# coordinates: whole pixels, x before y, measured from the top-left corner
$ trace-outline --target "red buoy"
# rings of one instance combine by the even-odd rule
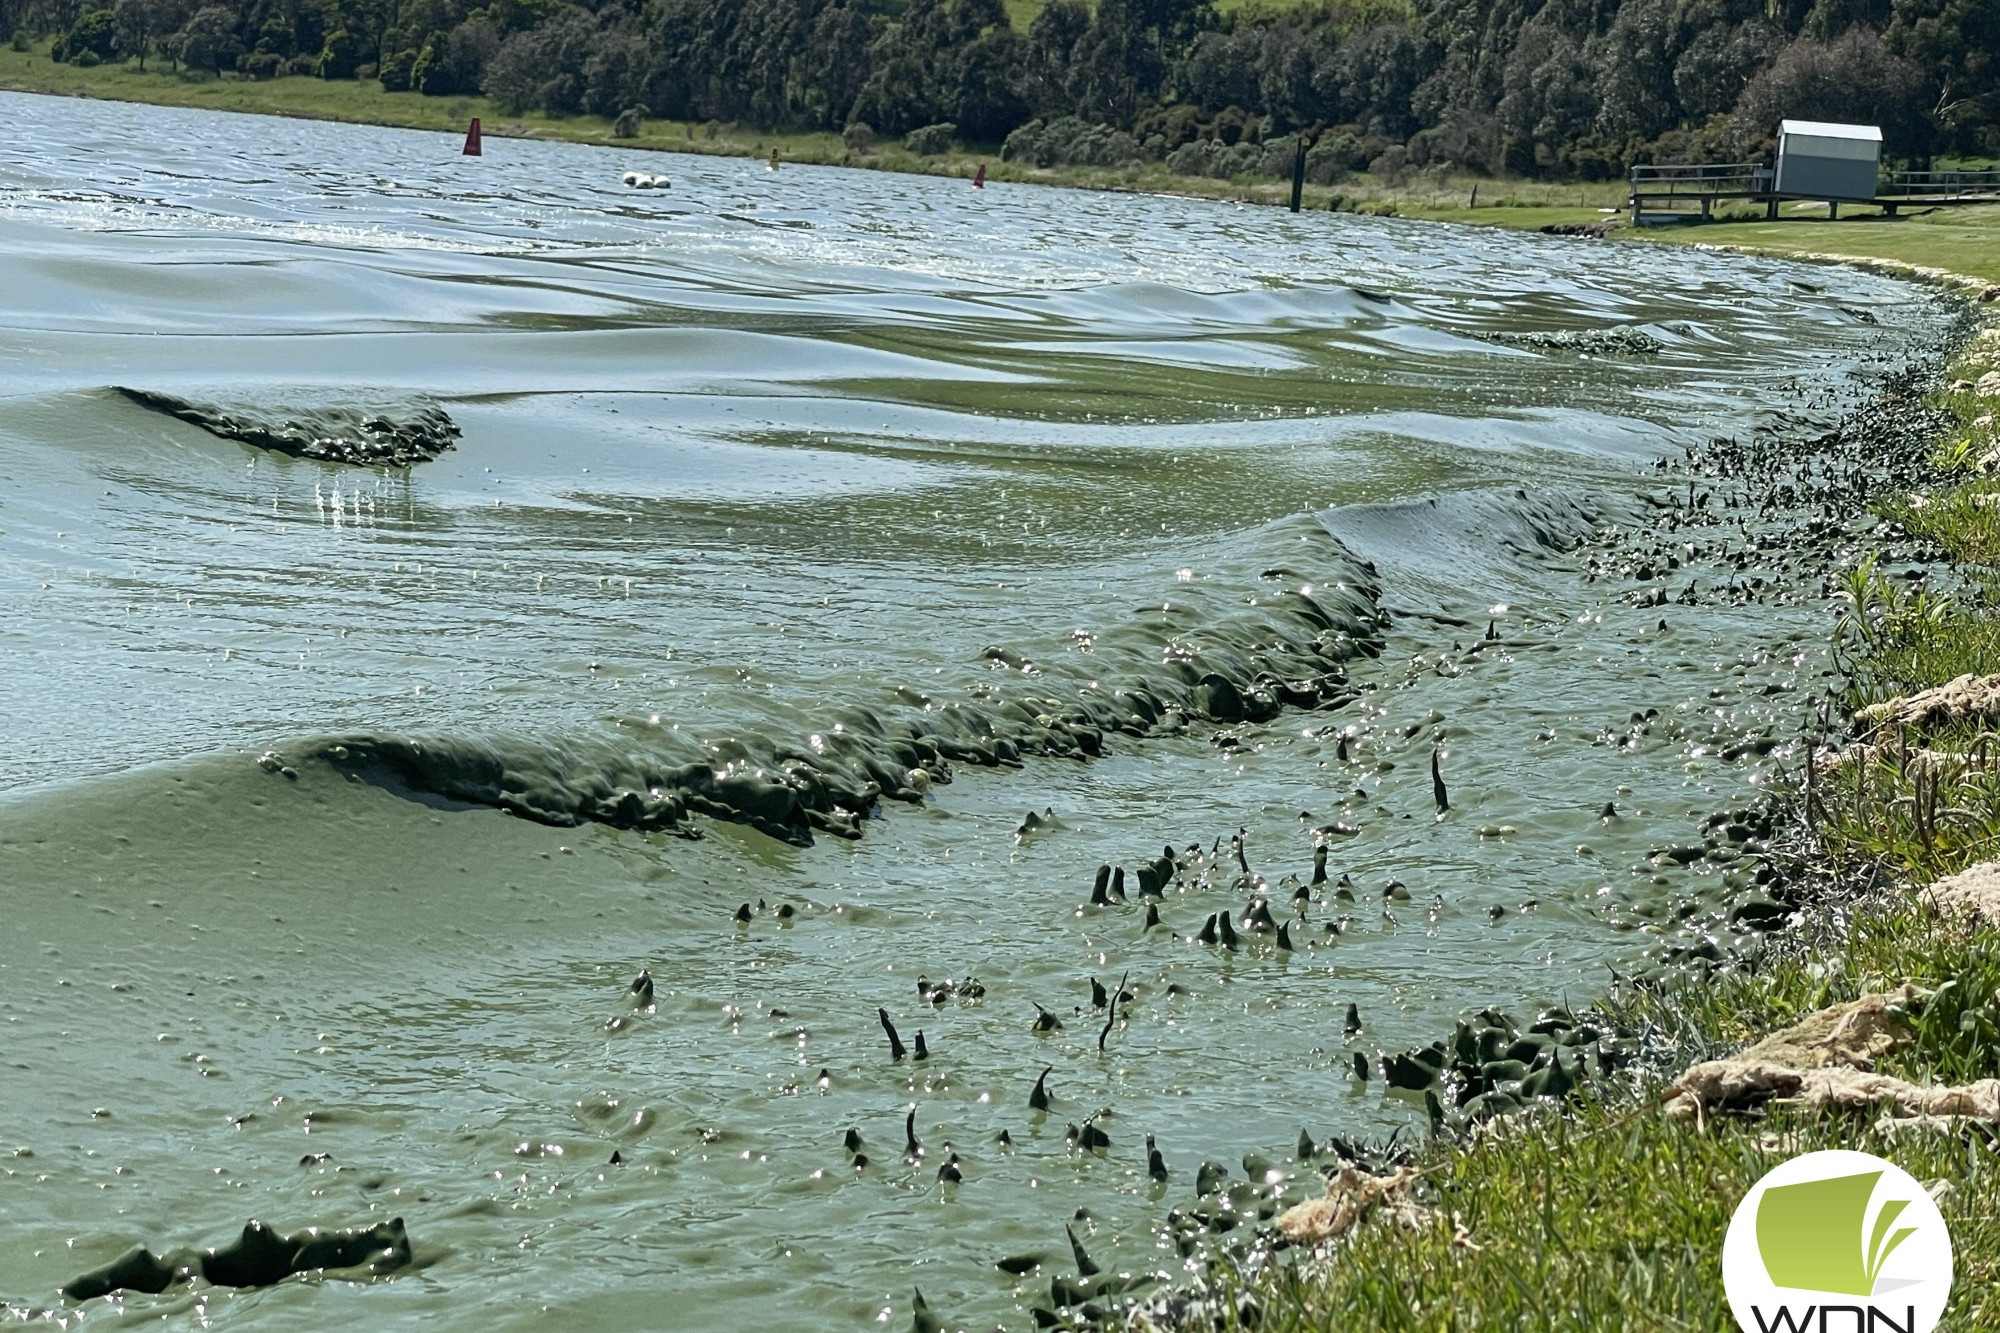
[[[983,189],[986,176],[985,164],[981,162],[977,166],[972,183],[974,189]]]
[[[471,119],[463,150],[463,155],[476,156],[482,155],[481,131],[480,119],[475,117]]]

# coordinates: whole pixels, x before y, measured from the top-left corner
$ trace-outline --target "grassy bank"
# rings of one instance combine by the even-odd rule
[[[1875,262],[1903,268],[1953,274],[1991,284],[2000,284],[2000,203],[1936,209],[1917,216],[1886,217],[1869,210],[1833,221],[1824,220],[1822,206],[1811,207],[1817,218],[1796,213],[1779,221],[1724,221],[1710,224],[1620,230],[1617,234],[1657,243],[1715,245],[1777,255]]]
[[[1949,587],[1889,576],[1870,559],[1835,574],[1843,612],[1833,630],[1843,671],[1825,751],[1790,797],[1797,848],[1815,883],[1802,920],[1759,961],[1668,992],[1627,991],[1604,1011],[1662,1057],[1633,1089],[1595,1094],[1564,1112],[1545,1109],[1428,1148],[1417,1158],[1416,1214],[1377,1213],[1315,1256],[1248,1281],[1269,1329],[1733,1329],[1720,1275],[1720,1244],[1735,1205],[1759,1177],[1789,1155],[1820,1148],[1856,1148],[1891,1158],[1933,1189],[1953,1234],[1959,1269],[1944,1329],[2000,1329],[2000,1158],[1993,1124],[1911,1128],[1865,1110],[1805,1112],[1771,1101],[1759,1115],[1674,1119],[1662,1098],[1678,1068],[1728,1053],[1816,1011],[1910,983],[1929,993],[1910,1042],[1880,1059],[1876,1071],[1926,1086],[2000,1077],[2000,928],[1931,908],[1915,890],[1975,862],[2000,857],[2000,761],[1987,714],[1868,731],[1868,708],[1934,688],[1965,673],[2000,673],[2000,483],[1980,470],[2000,445],[2000,321],[1988,320],[1931,402],[1952,422],[1937,445],[1932,486],[1877,498],[1876,512],[1928,545],[1949,571]],[[1771,248],[1827,253],[1833,231],[1863,240],[1854,257],[1942,268],[1968,234],[2000,234],[1968,213],[1876,228],[1821,224],[1795,247],[1783,226]],[[1770,232],[1744,227],[1757,244],[1770,245]]]

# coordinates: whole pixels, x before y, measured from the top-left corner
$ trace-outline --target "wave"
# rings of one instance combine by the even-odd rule
[[[794,845],[809,845],[817,832],[855,838],[883,800],[920,801],[932,784],[950,781],[953,765],[1013,766],[1030,757],[1088,760],[1105,752],[1108,737],[1174,734],[1195,723],[1267,722],[1286,709],[1327,709],[1351,701],[1347,663],[1379,652],[1386,624],[1374,575],[1314,518],[1301,514],[1243,535],[1207,584],[1125,615],[1101,633],[1079,629],[1048,651],[993,643],[980,656],[992,677],[954,697],[907,687],[890,688],[878,702],[841,707],[807,736],[742,735],[718,742],[698,740],[657,719],[622,718],[604,729],[551,736],[354,734],[317,738],[286,749],[415,794],[491,806],[558,827],[590,822],[695,836],[697,815],[739,823]]]
[[[1353,700],[1348,663],[1380,653],[1389,623],[1377,567],[1334,534],[1345,525],[1385,552],[1442,554],[1483,544],[1489,560],[1566,549],[1591,530],[1600,511],[1579,498],[1495,492],[1289,518],[1242,535],[1204,589],[1130,613],[1100,634],[1080,629],[1056,652],[993,644],[981,654],[996,680],[952,698],[899,686],[877,705],[848,705],[804,737],[741,736],[705,742],[656,719],[623,718],[601,731],[554,736],[349,734],[306,742],[307,756],[409,793],[489,806],[557,827],[590,822],[698,837],[698,815],[741,824],[793,845],[811,845],[817,832],[856,838],[884,800],[919,802],[932,785],[951,781],[953,764],[1012,767],[1031,757],[1088,760],[1104,754],[1109,736],[1142,738],[1180,733],[1191,726],[1269,722],[1286,709],[1333,710]]]
[[[1539,567],[1589,537],[1603,521],[1633,522],[1636,503],[1608,495],[1514,489],[1471,491],[1385,503],[1344,506],[1327,514],[1327,525],[1346,548],[1377,570],[1390,570],[1400,597],[1407,600],[1425,592],[1463,609],[1472,601],[1516,600],[1545,585]]]
[[[444,409],[428,399],[403,399],[369,408],[334,403],[275,405],[198,401],[160,392],[113,385],[112,390],[139,406],[194,424],[219,437],[308,459],[366,466],[406,466],[430,459],[454,447],[461,430]]]

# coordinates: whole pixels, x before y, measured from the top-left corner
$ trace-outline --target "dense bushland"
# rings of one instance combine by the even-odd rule
[[[445,96],[485,93],[507,111],[724,122],[774,129],[841,130],[862,153],[878,139],[1004,144],[1004,156],[1045,166],[1163,162],[1181,172],[1221,177],[1289,171],[1296,133],[1310,135],[1309,172],[1322,183],[1363,167],[1389,176],[1426,167],[1594,180],[1620,174],[1628,162],[1747,158],[1765,150],[1780,116],[1880,122],[1893,158],[2000,153],[2000,0],[1329,0],[1219,12],[1204,0],[1052,0],[1020,31],[999,0],[234,0],[0,0],[0,33],[54,35],[53,57],[82,64],[161,61],[194,77],[378,79],[384,89]]]

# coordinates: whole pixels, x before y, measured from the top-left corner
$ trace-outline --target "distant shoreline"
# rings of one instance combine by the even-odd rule
[[[629,150],[764,159],[775,149],[782,163],[857,168],[970,180],[982,164],[994,183],[1038,184],[1114,192],[1161,194],[1278,206],[1289,201],[1289,181],[1223,180],[1177,174],[1156,163],[1133,167],[1032,167],[1001,161],[998,147],[956,145],[947,153],[921,157],[888,140],[856,153],[834,132],[766,132],[743,126],[647,120],[633,138],[612,138],[610,119],[584,115],[555,119],[537,114],[510,117],[484,97],[438,97],[380,91],[379,84],[289,76],[262,82],[227,77],[190,81],[162,71],[107,65],[84,69],[50,60],[45,43],[26,53],[0,48],[0,90],[463,134],[470,119],[478,116],[486,139],[534,139]],[[1301,206],[1310,211],[1340,210],[1536,230],[1548,225],[1601,222],[1623,199],[1620,183],[1575,184],[1455,177],[1397,184],[1357,175],[1332,185],[1306,185]],[[1476,193],[1485,203],[1468,208]]]
[[[983,164],[989,181],[1183,197],[1282,207],[1289,202],[1289,181],[1221,180],[1172,173],[1163,166],[1037,168],[1001,161],[997,147],[955,146],[945,154],[921,157],[892,142],[855,153],[834,133],[763,132],[737,125],[644,121],[636,138],[612,138],[612,122],[602,117],[508,116],[483,97],[449,98],[380,91],[379,84],[290,76],[262,82],[231,78],[187,80],[172,74],[110,65],[86,69],[50,60],[45,42],[24,53],[0,47],[0,90],[463,134],[471,118],[480,117],[485,137],[500,140],[526,138],[646,152],[766,159],[775,149],[782,163],[856,168],[969,181]],[[1801,216],[1776,222],[1750,219],[1638,231],[1623,225],[1623,182],[1576,183],[1417,175],[1396,182],[1354,175],[1333,184],[1305,186],[1302,207],[1529,231],[1611,222],[1613,238],[1702,244],[1779,256],[1875,263],[1914,272],[1945,271],[2000,285],[2000,206],[1944,210],[1948,217],[1906,217],[1884,225],[1870,215],[1851,215],[1835,223]]]

